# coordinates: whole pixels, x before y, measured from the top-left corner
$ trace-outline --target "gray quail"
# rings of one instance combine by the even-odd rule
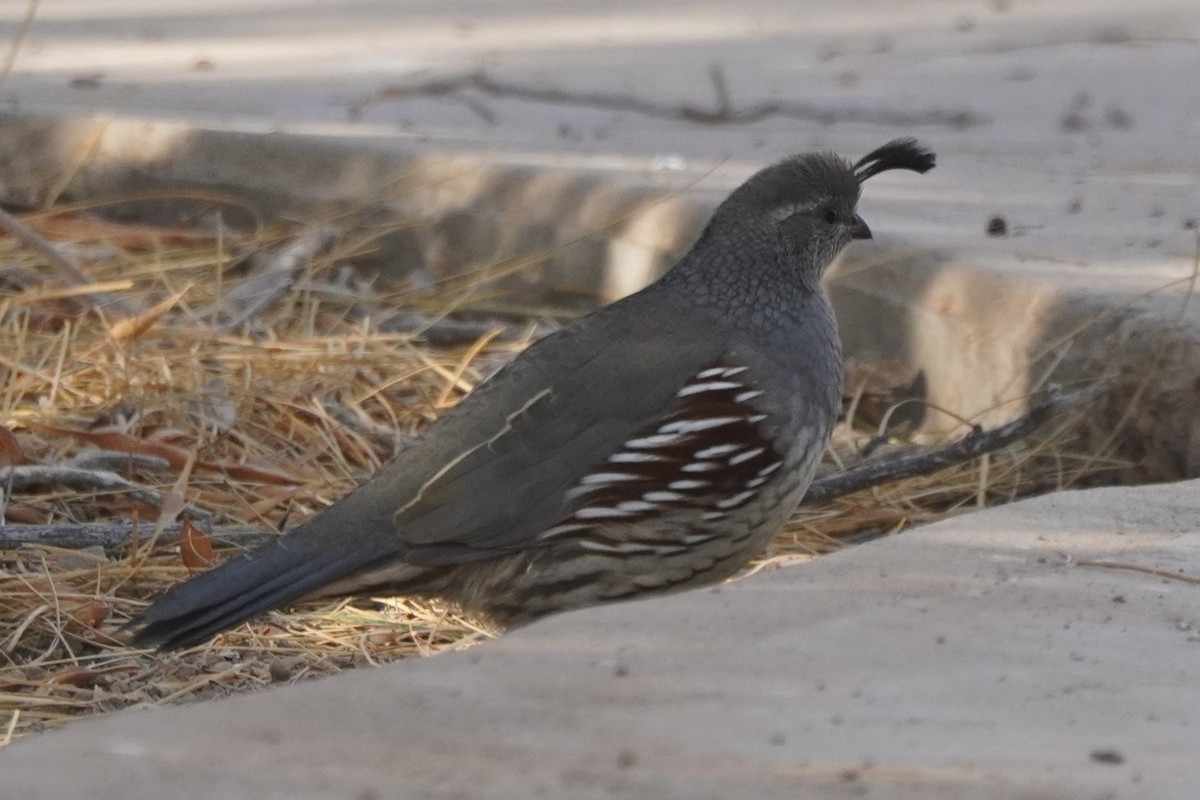
[[[429,427],[425,434],[358,488],[294,530],[168,591],[129,625],[135,644],[177,648],[201,642],[220,631],[298,598],[366,592],[441,597],[508,627],[560,610],[716,582],[733,574],[759,553],[796,508],[808,487],[839,411],[842,373],[835,318],[819,283],[825,269],[851,240],[872,237],[856,210],[862,181],[887,169],[930,170],[936,157],[910,138],[892,141],[852,164],[830,153],[793,156],[752,176],[720,205],[691,251],[650,287],[594,312],[534,344]]]

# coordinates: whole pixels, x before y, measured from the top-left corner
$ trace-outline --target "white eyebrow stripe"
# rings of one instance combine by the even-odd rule
[[[795,214],[813,210],[825,202],[824,197],[817,200],[804,203],[795,203],[777,207],[773,209],[769,212],[769,216],[776,222],[780,222]]]

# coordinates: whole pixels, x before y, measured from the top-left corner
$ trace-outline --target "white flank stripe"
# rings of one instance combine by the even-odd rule
[[[714,417],[702,419],[692,420],[685,419],[669,423],[659,428],[659,434],[685,434],[703,431],[742,421],[742,417]]]
[[[578,542],[580,548],[591,552],[610,553],[614,553],[619,552],[617,547],[590,540],[585,539]]]
[[[590,540],[581,540],[578,545],[583,549],[599,553],[618,553],[622,554],[645,553],[668,555],[679,552],[683,549],[677,546],[673,547],[666,547],[628,541],[611,544]]]
[[[736,366],[738,367],[727,368],[721,373],[721,377],[728,378],[741,373],[747,371],[748,367],[744,366]]]
[[[687,490],[703,488],[710,483],[706,481],[700,480],[685,479],[671,482],[668,486],[668,489],[675,490]]]
[[[693,457],[700,459],[707,459],[727,455],[741,449],[742,445],[728,443],[710,447],[695,453]]]
[[[568,523],[553,527],[543,532],[538,538],[542,539],[549,538],[587,528],[588,525],[580,523]]]
[[[642,500],[652,503],[671,502],[685,499],[685,496],[676,492],[659,490],[661,491],[656,491],[648,492],[642,495]]]
[[[696,374],[695,379],[702,380],[719,376],[725,372],[725,368],[721,367],[714,367],[705,369]]]
[[[608,472],[603,472],[599,473],[594,473],[584,476],[579,482],[584,485],[597,484],[603,484],[634,480],[638,480],[640,476],[628,473]]]
[[[716,503],[717,508],[722,509],[730,509],[739,505],[753,497],[755,493],[754,491],[744,491],[724,500]]]
[[[782,462],[778,461],[759,470],[758,475],[761,476],[768,476],[782,466]]]
[[[691,462],[682,466],[680,469],[684,472],[694,473],[698,472],[700,473],[712,471],[720,467],[717,463],[709,461],[700,461],[696,462]]]
[[[616,508],[606,507],[587,507],[578,510],[574,513],[574,517],[578,519],[608,519],[621,518],[630,516],[630,512],[623,511]]]
[[[630,453],[622,452],[610,456],[608,460],[611,463],[635,463],[656,462],[666,460],[661,456],[649,453]]]
[[[759,455],[765,451],[764,448],[756,448],[731,457],[728,462],[731,466],[735,466]]]
[[[658,510],[658,506],[651,502],[647,502],[643,500],[621,501],[616,507],[618,511],[633,513]]]
[[[748,417],[748,421],[752,423],[757,423],[767,419],[769,415],[763,414],[751,415],[753,416]]]
[[[757,477],[746,482],[745,486],[749,489],[755,489],[762,486],[768,479],[765,477]]]
[[[717,391],[742,388],[742,384],[737,382],[727,381],[709,381],[707,382],[688,384],[677,392],[677,397],[683,397],[709,391]]]
[[[686,437],[680,432],[666,431],[665,427],[660,429],[660,433],[653,435],[627,441],[624,446],[633,449],[651,449],[680,442]]]
[[[707,521],[718,520],[722,519],[727,516],[725,512],[721,511],[714,512],[707,512],[702,515],[702,519]]]
[[[569,500],[573,500],[602,488],[601,486],[578,485],[567,490],[564,497]]]
[[[749,400],[764,394],[764,391],[760,390],[750,390],[737,394],[735,397],[735,402],[741,403]]]

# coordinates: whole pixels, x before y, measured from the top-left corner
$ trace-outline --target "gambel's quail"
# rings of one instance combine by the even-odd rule
[[[365,593],[440,597],[509,627],[555,611],[717,582],[733,574],[764,549],[805,495],[838,414],[842,387],[841,352],[833,313],[819,283],[825,270],[847,243],[872,236],[856,209],[863,181],[886,170],[929,171],[936,157],[910,138],[891,141],[853,164],[825,152],[792,157],[756,173],[721,204],[691,250],[655,283],[535,343],[443,416],[366,483],[285,535],[170,590],[128,625],[137,644],[178,649],[298,598]]]

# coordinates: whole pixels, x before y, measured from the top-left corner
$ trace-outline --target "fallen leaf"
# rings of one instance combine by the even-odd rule
[[[47,524],[50,513],[45,509],[26,504],[11,503],[5,507],[3,517],[5,521],[18,524]]]
[[[112,611],[112,604],[94,597],[71,614],[73,617],[81,623],[91,628],[95,628],[108,619]]]
[[[207,567],[213,563],[215,556],[211,540],[201,531],[189,521],[185,520],[182,527],[180,538],[180,553],[183,564],[190,570],[195,570]]]
[[[26,457],[19,441],[11,429],[6,426],[0,426],[0,466],[9,466],[27,463]]]
[[[216,463],[214,467],[224,472],[231,478],[244,481],[251,481],[259,483],[279,485],[295,485],[303,483],[301,479],[295,476],[277,469],[246,464],[228,464]]]
[[[189,230],[107,220],[96,216],[58,213],[33,215],[25,219],[28,225],[47,238],[58,241],[99,241],[124,248],[156,251],[167,245],[200,244],[211,241],[218,235],[214,232]]]
[[[30,420],[28,426],[44,431],[87,441],[103,449],[152,455],[164,459],[174,470],[182,469],[187,463],[190,455],[188,451],[158,442],[150,441],[115,431],[91,431],[48,425]]]
[[[117,340],[126,340],[135,338],[143,334],[155,325],[160,318],[176,305],[187,293],[190,287],[186,287],[180,291],[166,298],[144,312],[135,317],[121,320],[113,324],[110,328],[110,335]]]

